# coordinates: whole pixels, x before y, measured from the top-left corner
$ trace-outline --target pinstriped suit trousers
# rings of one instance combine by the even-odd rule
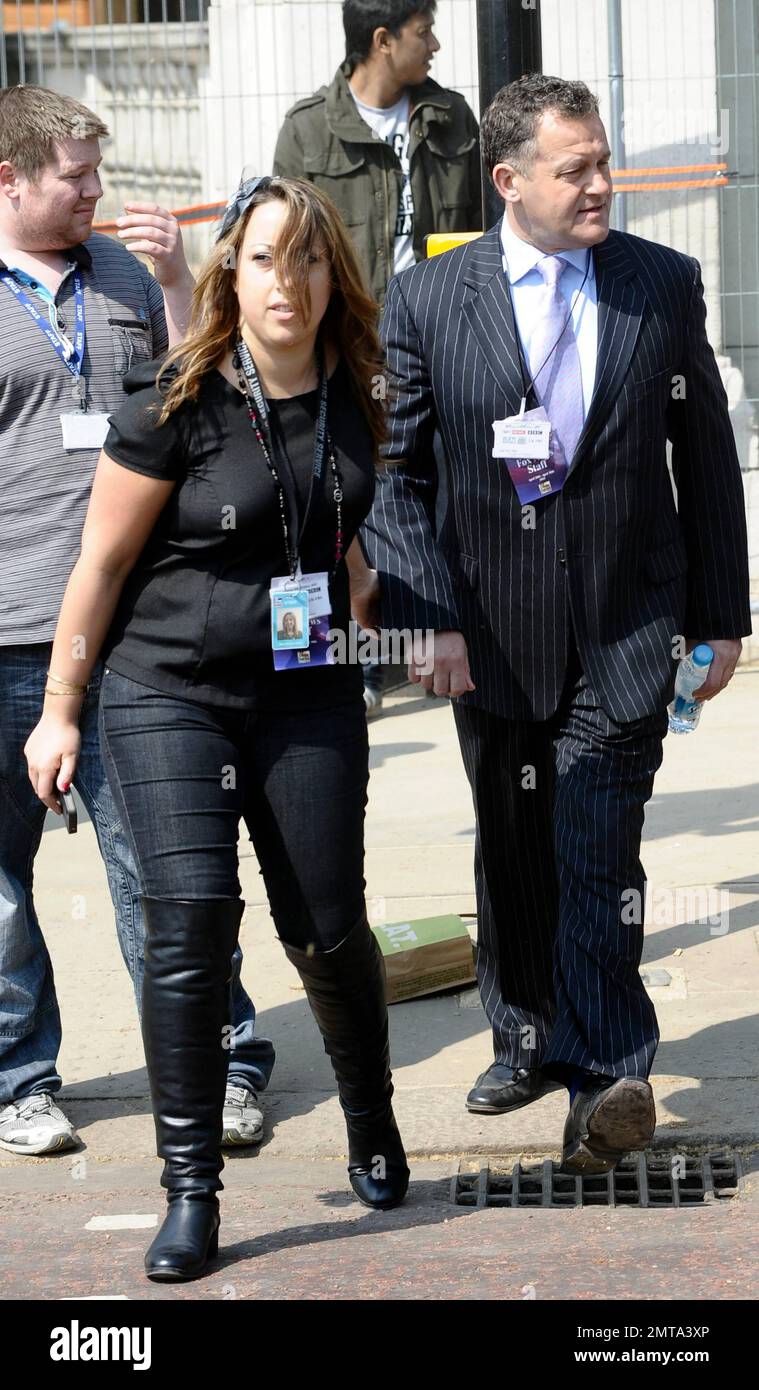
[[[454,700],[454,715],[476,815],[475,876],[478,913],[477,973],[482,1002],[493,1031],[495,1061],[516,1068],[542,1068],[552,1078],[569,1083],[575,1067],[612,1077],[648,1077],[659,1038],[656,1014],[640,979],[645,878],[639,856],[645,804],[651,795],[667,726],[666,711],[629,723],[617,724],[605,713],[585,674],[573,643],[560,707],[549,721],[510,721]]]

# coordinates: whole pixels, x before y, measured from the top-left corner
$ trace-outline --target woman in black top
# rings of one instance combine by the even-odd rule
[[[348,1129],[350,1181],[361,1201],[384,1209],[404,1199],[409,1173],[393,1113],[382,961],[364,911],[363,853],[368,751],[360,666],[332,664],[350,618],[350,574],[363,592],[373,583],[354,536],[372,503],[377,453],[384,433],[376,307],[367,294],[346,232],[331,202],[310,183],[266,178],[242,186],[226,214],[219,239],[198,278],[189,335],[162,363],[143,364],[126,379],[132,397],[114,414],[97,469],[80,555],[67,587],[53,649],[43,716],[25,748],[38,796],[55,810],[73,775],[79,750],[78,711],[92,666],[102,650],[101,738],[109,779],[138,863],[146,928],[143,1034],[169,1213],[145,1260],[151,1279],[194,1278],[217,1249],[229,975],[242,912],[236,844],[243,818],[258,857],[277,931],[299,972],[335,1071]]]

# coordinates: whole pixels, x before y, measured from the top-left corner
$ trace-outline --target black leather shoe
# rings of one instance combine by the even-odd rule
[[[571,1104],[564,1131],[562,1171],[576,1174],[609,1172],[630,1151],[646,1149],[654,1134],[656,1119],[652,1088],[646,1080],[634,1078],[623,1078],[613,1082],[578,1092]]]
[[[478,1079],[466,1099],[466,1107],[471,1113],[486,1114],[502,1114],[523,1107],[558,1086],[538,1069],[516,1069],[494,1062]]]
[[[240,900],[178,901],[141,897],[145,930],[145,966],[142,1018],[143,1039],[154,1114],[158,1153],[165,1161],[161,1184],[167,1191],[168,1210],[163,1225],[144,1258],[147,1277],[160,1281],[195,1279],[218,1250],[220,1172],[223,1167],[221,1144],[229,1052],[224,1047],[224,1025],[228,1023],[233,953],[245,904]]]
[[[375,938],[364,917],[335,949],[310,955],[283,942],[285,952],[300,974],[314,1018],[319,1028],[337,1080],[339,1097],[347,1126],[350,1183],[359,1200],[369,1207],[385,1210],[400,1205],[406,1194],[410,1175],[401,1138],[393,1114],[384,963]]]

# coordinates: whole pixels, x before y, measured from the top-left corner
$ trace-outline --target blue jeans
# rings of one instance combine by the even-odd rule
[[[363,837],[368,775],[368,737],[362,697],[325,709],[248,712],[223,710],[154,689],[105,668],[100,705],[101,745],[114,797],[131,842],[146,897],[184,900],[239,899],[238,838],[240,819],[244,820],[257,855],[277,932],[285,943],[304,950],[328,951],[340,943],[364,916]]]
[[[56,1068],[61,1039],[61,1024],[50,958],[35,910],[32,893],[34,861],[41,839],[46,810],[32,788],[22,747],[41,716],[51,643],[0,647],[0,953],[0,1106],[40,1091],[57,1092],[63,1084]],[[139,1014],[144,966],[144,937],[137,878],[132,851],[122,831],[101,758],[98,734],[98,700],[102,666],[97,664],[80,718],[82,748],[73,783],[91,818],[107,874],[121,952],[132,980]],[[272,1043],[255,1036],[255,1009],[240,982],[241,951],[237,948],[232,987],[229,1079],[262,1090],[267,1084],[275,1061]]]

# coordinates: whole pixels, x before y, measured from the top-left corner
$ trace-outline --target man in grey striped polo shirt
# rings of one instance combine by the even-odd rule
[[[46,813],[29,780],[22,747],[39,717],[59,607],[77,555],[93,477],[109,414],[123,402],[123,376],[134,364],[160,356],[184,334],[193,285],[175,218],[156,205],[132,203],[119,221],[124,244],[91,230],[101,190],[98,168],[106,126],[81,103],[39,87],[28,85],[0,90],[0,434],[2,446],[0,509],[0,803],[0,1148],[33,1155],[71,1146],[74,1129],[52,1098],[62,1085],[57,1069],[61,1024],[50,959],[31,896],[33,867]],[[121,829],[101,761],[97,734],[98,664],[81,712],[82,752],[74,784],[92,818],[114,905],[119,944],[133,981],[139,1009],[142,988],[143,930],[134,861]],[[256,1093],[267,1085],[274,1058],[271,1043],[254,1037],[255,1009],[240,984],[238,951],[233,992],[228,1101],[224,1130],[228,1142],[254,1142],[262,1132]],[[154,277],[130,251],[147,253],[154,261]]]

